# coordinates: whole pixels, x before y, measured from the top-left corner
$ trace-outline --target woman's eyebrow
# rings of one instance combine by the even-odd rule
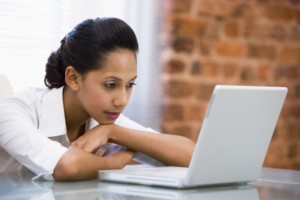
[[[110,76],[105,78],[106,79],[114,79],[121,82],[122,81],[124,80],[120,78],[115,76]],[[138,77],[136,76],[131,79],[129,80],[134,80]]]
[[[114,76],[107,76],[109,77],[105,77],[105,79],[114,79],[120,81],[122,81],[122,79],[118,77]]]

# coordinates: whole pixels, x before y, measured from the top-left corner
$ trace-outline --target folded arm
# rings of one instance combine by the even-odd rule
[[[99,169],[118,169],[122,168],[129,162],[134,158],[135,152],[131,151],[125,151],[119,152],[111,156],[103,157],[96,155],[76,147],[71,146],[61,158],[56,166],[54,171],[53,176],[56,181],[69,181],[89,179],[96,178],[98,174],[97,174]]]
[[[176,135],[164,134],[155,134],[144,131],[130,129],[122,127],[117,125],[112,124],[110,125],[100,125],[91,130],[81,137],[76,140],[72,145],[82,149],[89,152],[92,152],[98,148],[103,145],[108,141],[124,146],[134,151],[142,153],[147,155],[157,160],[165,165],[182,166],[188,166],[194,149],[194,142],[188,138]]]
[[[112,125],[112,131],[110,137],[111,141],[118,144],[125,146],[135,151],[140,152],[149,156],[159,161],[165,165],[172,166],[183,166],[187,167],[189,165],[194,148],[194,142],[186,137],[176,135],[166,134],[153,134],[143,131],[134,130],[121,127],[116,125]]]

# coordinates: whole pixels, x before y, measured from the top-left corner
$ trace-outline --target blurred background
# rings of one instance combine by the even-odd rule
[[[118,17],[127,22],[136,32],[140,45],[140,51],[138,57],[138,78],[136,87],[125,114],[142,124],[163,132],[182,135],[196,140],[207,106],[214,85],[219,84],[282,86],[288,87],[289,91],[265,160],[264,166],[300,170],[300,0],[91,0],[87,1],[71,0],[46,0],[42,1],[34,0],[0,0],[0,74],[4,74],[9,80],[14,93],[21,91],[26,87],[44,87],[43,83],[45,67],[45,63],[50,53],[58,48],[61,40],[75,25],[88,18],[103,17]]]

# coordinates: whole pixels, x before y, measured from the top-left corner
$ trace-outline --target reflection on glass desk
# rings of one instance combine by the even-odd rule
[[[43,199],[47,200],[56,199],[70,199],[74,200],[78,199],[82,200],[95,199],[99,200],[106,199],[163,199],[177,199],[200,200],[204,199],[235,200],[258,200],[295,199],[300,200],[300,171],[263,168],[260,177],[257,181],[242,185],[230,186],[184,189],[183,190],[134,185],[103,182],[96,180],[64,183],[58,182],[36,181],[30,181],[34,175],[28,171],[4,173],[0,173],[0,199],[6,200],[31,199]]]

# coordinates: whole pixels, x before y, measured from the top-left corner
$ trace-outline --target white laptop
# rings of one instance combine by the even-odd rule
[[[282,87],[241,86],[217,85],[214,89],[199,135],[189,167],[136,167],[133,169],[109,170],[99,170],[99,179],[105,181],[109,181],[168,187],[181,188],[205,186],[244,183],[255,180],[258,178],[269,145],[287,93],[287,88]]]

